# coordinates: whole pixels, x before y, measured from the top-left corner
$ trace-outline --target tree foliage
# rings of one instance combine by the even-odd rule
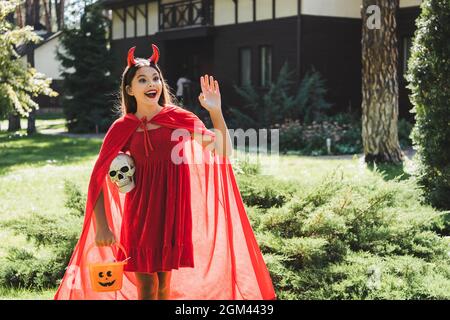
[[[110,71],[114,63],[109,47],[107,34],[108,18],[102,14],[102,8],[96,4],[86,7],[84,13],[81,18],[79,28],[65,28],[61,37],[61,43],[64,50],[59,50],[58,57],[66,71],[63,73],[64,81],[63,86],[65,95],[62,103],[65,115],[68,122],[68,128],[70,132],[93,132],[98,125],[99,131],[106,131],[113,121],[114,116],[112,110],[113,99],[112,94],[117,84]]]
[[[411,99],[416,122],[412,135],[414,145],[417,150],[418,173],[421,184],[427,192],[427,200],[436,207],[450,209],[450,113],[449,103],[450,99],[450,23],[450,2],[446,0],[427,0],[422,3],[422,12],[417,22],[417,30],[414,39],[407,77],[412,94]]]
[[[14,11],[19,2],[15,0],[13,1],[0,1],[0,117],[4,117],[11,112],[17,113],[23,116],[27,116],[34,109],[39,109],[38,104],[32,99],[40,94],[51,96],[55,96],[58,94],[50,88],[51,78],[46,78],[44,74],[38,72],[33,68],[21,61],[16,49],[31,42],[38,43],[41,38],[34,33],[32,27],[28,26],[21,28],[17,27],[10,22],[8,18]]]

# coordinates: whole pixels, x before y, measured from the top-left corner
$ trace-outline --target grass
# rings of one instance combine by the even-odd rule
[[[27,289],[12,289],[4,288],[0,287],[0,300],[14,300],[18,299],[23,300],[48,300],[52,299],[57,289],[57,288],[38,291]]]
[[[38,134],[28,137],[24,135],[18,135],[2,132],[0,132],[0,174],[5,174],[20,168],[29,167],[35,168],[44,166],[48,164],[56,166],[64,166],[79,163],[90,157],[94,157],[98,152],[102,141],[98,139],[74,139],[66,137]]]
[[[66,215],[68,209],[64,207],[64,179],[71,180],[80,187],[83,192],[87,191],[89,178],[101,144],[101,139],[72,138],[52,135],[42,134],[46,130],[56,130],[63,131],[64,126],[63,121],[54,115],[39,116],[36,122],[39,133],[28,138],[24,129],[16,133],[0,132],[0,200],[0,222],[19,216],[26,216],[35,212],[42,214],[57,214]],[[276,177],[283,180],[296,182],[306,190],[312,189],[331,173],[337,170],[343,175],[351,177],[356,184],[360,181],[367,179],[391,180],[404,173],[408,174],[413,168],[412,161],[406,160],[403,170],[392,170],[385,168],[380,171],[366,167],[360,156],[330,157],[307,157],[292,155],[285,155],[277,157],[260,156],[259,160],[262,166],[262,174]],[[0,299],[51,299],[55,292],[56,288],[43,291],[35,291],[28,289],[6,289],[0,287]],[[24,237],[14,235],[8,230],[0,230],[0,258],[5,256],[6,248],[13,246],[32,249],[32,244],[28,243]],[[249,154],[245,156],[250,160],[257,161],[257,156]],[[243,153],[238,153],[239,158],[244,158]],[[2,128],[7,127],[2,123]],[[26,128],[26,122],[22,127]]]
[[[403,167],[385,165],[376,167],[366,165],[362,155],[356,155],[350,156],[320,156],[316,157],[292,155],[282,155],[272,158],[265,156],[260,156],[260,161],[262,168],[263,174],[275,176],[279,179],[301,182],[306,184],[315,185],[325,177],[336,170],[342,170],[344,174],[353,177],[358,177],[362,180],[369,175],[375,175],[387,180],[397,179],[401,180],[409,178],[414,170],[414,164],[411,159],[405,158]],[[249,155],[245,157],[255,164],[258,160],[256,155]],[[243,158],[242,153],[237,157]]]

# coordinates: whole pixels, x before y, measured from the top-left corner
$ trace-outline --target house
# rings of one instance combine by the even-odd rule
[[[176,80],[185,72],[197,85],[200,75],[207,73],[213,75],[220,81],[224,104],[238,106],[241,101],[232,86],[251,82],[263,92],[269,82],[276,77],[283,64],[287,62],[294,74],[297,85],[306,71],[313,67],[323,75],[329,88],[328,100],[333,103],[335,112],[347,112],[361,109],[361,43],[362,25],[361,12],[362,0],[148,0],[135,1],[125,0],[103,0],[104,6],[110,10],[111,24],[110,28],[111,48],[124,62],[113,71],[119,76],[125,66],[127,50],[136,45],[136,56],[146,57],[151,55],[151,43],[157,44],[161,52],[160,65],[170,86],[176,90]],[[410,105],[403,75],[415,26],[414,22],[419,13],[420,0],[401,0],[398,13],[400,112],[401,117],[412,117],[409,113]],[[194,101],[200,90],[198,86],[193,88]]]

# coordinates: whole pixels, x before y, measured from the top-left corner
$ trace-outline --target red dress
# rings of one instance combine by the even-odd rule
[[[150,163],[150,156],[159,157],[163,154],[164,143],[169,143],[167,128],[182,129],[191,134],[195,132],[215,138],[214,132],[208,130],[196,115],[175,105],[165,105],[163,109],[151,119],[152,123],[167,127],[145,133],[136,131],[142,123],[134,114],[129,113],[114,121],[105,136],[90,178],[82,231],[54,299],[138,299],[138,283],[134,272],[124,272],[122,290],[114,292],[95,292],[90,281],[90,263],[110,260],[117,248],[91,246],[95,243],[96,234],[94,208],[99,195],[103,191],[106,218],[110,227],[119,238],[129,242],[128,247],[134,240],[143,246],[136,249],[147,253],[153,247],[161,247],[166,239],[183,239],[176,231],[176,225],[186,232],[188,223],[181,223],[181,211],[170,211],[172,206],[179,206],[178,202],[168,204],[170,198],[177,199],[177,195],[191,194],[190,200],[192,229],[192,238],[195,267],[172,269],[170,299],[183,300],[226,300],[230,299],[249,300],[272,299],[276,297],[271,279],[245,209],[229,158],[204,150],[200,144],[190,139],[183,142],[183,160],[189,167],[189,188],[184,184],[169,183],[183,171],[166,161],[166,166],[157,166],[156,162]],[[137,154],[134,156],[138,165],[137,188],[128,195],[120,193],[108,175],[109,166],[128,141]],[[142,210],[125,212],[125,201],[128,196],[127,207],[131,208],[133,203],[144,203],[161,207],[164,202],[165,209],[159,211],[159,219],[163,216],[165,222],[173,218],[172,228],[152,228],[152,219],[156,210],[147,212],[144,206],[137,206]],[[130,270],[138,265],[136,259],[149,265],[153,262],[148,254],[133,254],[134,261],[129,266]],[[166,190],[170,188],[180,190],[175,193],[166,192],[163,198],[157,199],[152,195],[161,189]],[[144,169],[155,173],[158,169],[166,171],[167,176],[160,174],[152,176],[142,174]],[[152,178],[164,177],[161,186],[154,186]],[[136,230],[130,227],[134,216],[144,223],[135,224]],[[144,162],[142,144],[146,136],[144,150],[149,157]],[[168,138],[158,142],[164,134]],[[148,185],[143,187],[144,178]],[[172,251],[170,257],[177,256]],[[182,247],[186,248],[187,239]],[[140,198],[133,202],[131,198]],[[178,175],[172,174],[177,169]],[[154,149],[149,148],[153,142]],[[159,235],[152,234],[149,230]]]
[[[192,218],[190,202],[190,180],[189,167],[186,163],[176,164],[170,160],[172,149],[179,141],[171,141],[171,134],[174,129],[162,126],[155,129],[147,129],[147,131],[136,131],[121,151],[129,152],[135,163],[135,188],[126,194],[123,220],[120,237],[120,242],[124,247],[130,258],[125,266],[124,271],[152,273],[158,271],[168,271],[182,267],[194,267],[192,235]],[[141,120],[141,130],[146,127],[147,120],[144,116]],[[118,260],[123,260],[124,256],[120,253]]]

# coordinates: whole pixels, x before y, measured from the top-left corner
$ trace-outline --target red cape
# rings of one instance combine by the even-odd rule
[[[246,213],[229,159],[215,154],[201,147],[189,134],[189,139],[183,140],[185,158],[188,162],[191,177],[192,239],[194,247],[194,268],[181,268],[172,270],[170,299],[227,300],[249,300],[276,299],[272,282]],[[117,188],[110,180],[107,174],[111,163],[131,136],[139,126],[140,121],[134,114],[129,113],[114,122],[106,134],[90,178],[82,233],[74,250],[65,274],[53,299],[137,299],[136,279],[133,272],[124,272],[123,287],[119,292],[96,293],[91,288],[87,263],[111,260],[112,252],[110,247],[95,247],[86,258],[85,253],[89,245],[95,242],[95,227],[93,211],[101,190],[103,190],[105,211],[109,225],[116,235],[116,239],[120,239],[121,224],[124,207],[125,194],[119,193]],[[214,132],[207,129],[199,118],[191,112],[173,105],[167,105],[149,121],[172,128],[179,128],[208,135],[215,136]]]

